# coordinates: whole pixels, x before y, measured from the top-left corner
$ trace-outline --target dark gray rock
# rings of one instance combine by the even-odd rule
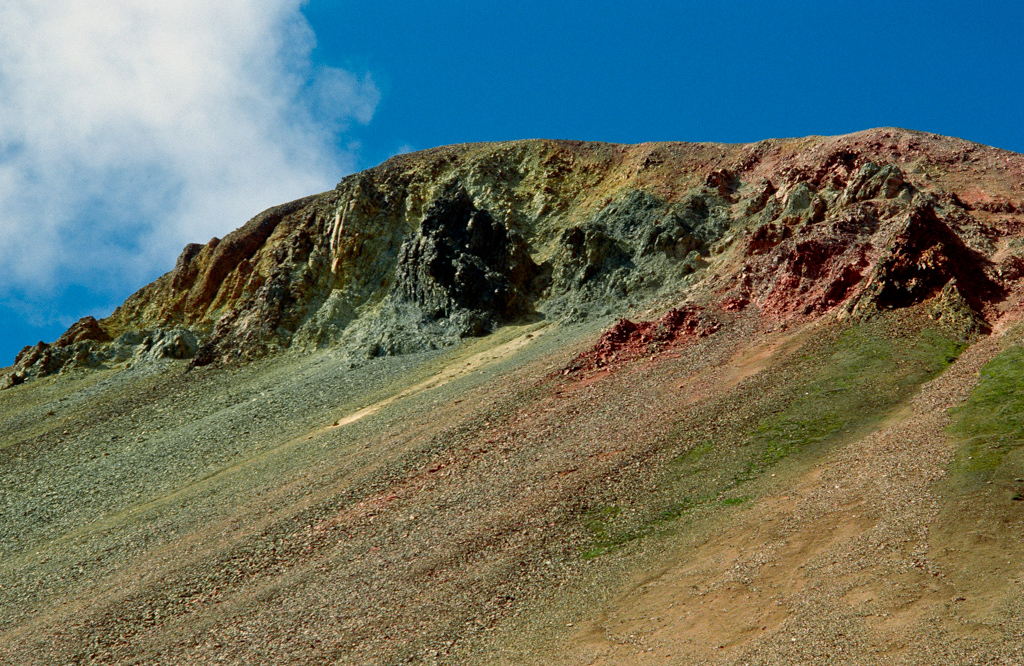
[[[553,279],[548,299],[542,306],[545,312],[573,320],[583,319],[592,314],[605,314],[629,299],[650,296],[666,286],[678,286],[683,278],[703,266],[711,245],[720,238],[731,222],[728,211],[729,200],[716,189],[699,191],[684,198],[681,202],[671,203],[646,192],[634,190],[611,202],[582,224],[565,230],[560,237],[553,261]]]
[[[139,342],[134,351],[134,359],[136,363],[143,361],[158,361],[168,359],[179,360],[190,359],[196,354],[199,344],[195,334],[186,329],[175,329],[169,331],[157,330],[147,333]]]
[[[476,207],[466,190],[454,182],[428,208],[418,231],[403,244],[399,251],[392,294],[394,302],[418,307],[425,321],[433,321],[466,312],[477,314],[471,318],[481,322],[482,330],[467,334],[478,335],[487,332],[495,325],[513,320],[533,312],[533,303],[546,286],[543,269],[532,260],[524,241],[486,211]]]

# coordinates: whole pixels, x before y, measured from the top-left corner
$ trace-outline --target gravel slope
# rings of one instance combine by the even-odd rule
[[[1016,582],[957,547],[957,530],[934,531],[938,515],[962,524],[962,508],[943,504],[935,488],[956,446],[943,435],[948,409],[969,394],[978,367],[1000,348],[997,337],[982,339],[918,393],[915,384],[875,383],[877,415],[804,448],[769,459],[741,436],[799,407],[829,358],[842,351],[850,325],[828,322],[785,330],[751,316],[736,316],[717,333],[615,366],[566,375],[563,371],[608,322],[573,328],[536,325],[512,329],[447,352],[377,360],[352,369],[329,352],[282,357],[239,368],[84,375],[67,381],[44,380],[3,393],[5,554],[0,571],[0,661],[7,663],[325,663],[980,663],[1017,660]],[[914,343],[918,324],[910,312],[873,325],[869,333],[893,335],[892,348]],[[1006,603],[992,607],[975,601],[982,589]],[[714,455],[699,454],[705,441],[717,442]]]

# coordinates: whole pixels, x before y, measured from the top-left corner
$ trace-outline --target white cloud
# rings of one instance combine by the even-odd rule
[[[183,244],[221,236],[266,207],[329,188],[355,165],[351,151],[336,149],[351,124],[371,121],[380,95],[370,75],[311,65],[310,55],[316,39],[300,11],[302,0],[176,0],[167,3],[148,0],[4,0],[0,5],[0,291],[43,292],[57,283],[106,280],[123,288],[170,267]]]

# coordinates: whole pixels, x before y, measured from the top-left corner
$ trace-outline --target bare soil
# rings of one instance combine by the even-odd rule
[[[514,326],[454,351],[341,366],[327,353],[267,360],[260,366],[46,379],[4,393],[7,534],[0,576],[0,660],[9,663],[409,663],[1017,663],[1020,554],[1018,520],[993,525],[937,490],[958,444],[944,433],[950,409],[968,396],[982,364],[1000,350],[999,334],[979,340],[937,377],[897,392],[872,418],[771,459],[736,439],[798,406],[849,325],[828,320],[787,329],[739,314],[718,331],[683,346],[657,348],[615,367],[563,375],[561,370],[596,340],[605,322],[586,327]],[[919,325],[908,313],[877,326],[897,337]]]

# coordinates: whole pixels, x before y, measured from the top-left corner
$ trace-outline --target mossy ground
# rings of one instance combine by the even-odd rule
[[[965,401],[948,412],[950,422],[944,434],[954,451],[945,475],[933,484],[931,492],[936,499],[938,512],[930,530],[929,551],[932,560],[944,573],[946,583],[959,591],[954,597],[960,623],[981,627],[1001,627],[1020,617],[1021,546],[1024,541],[1024,373],[1024,341],[1019,328],[1002,335],[1002,350],[979,369],[977,383]]]
[[[591,509],[583,521],[593,540],[583,548],[583,558],[594,558],[650,534],[672,533],[679,528],[678,519],[699,510],[706,511],[741,505],[756,495],[755,482],[787,460],[797,465],[809,462],[831,448],[869,432],[908,399],[922,383],[939,375],[964,350],[964,343],[914,313],[900,313],[819,330],[796,351],[747,383],[734,398],[683,415],[664,446],[683,451],[668,461],[651,501],[629,501],[634,511],[623,512],[617,503]],[[1015,362],[1024,361],[1024,348]],[[1024,415],[1024,393],[1020,405]]]
[[[982,369],[980,383],[967,401],[952,413],[954,420],[949,434],[962,442],[952,468],[953,478],[964,484],[977,485],[997,480],[1001,484],[1014,483],[1024,472],[1024,377],[1021,371],[1024,366],[1024,346],[1015,344],[1003,351]]]

